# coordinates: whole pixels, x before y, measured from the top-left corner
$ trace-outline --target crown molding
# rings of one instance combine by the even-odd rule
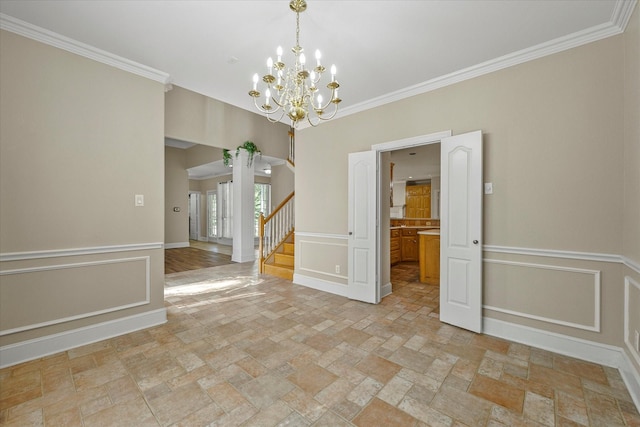
[[[45,44],[62,49],[67,51],[143,77],[164,84],[166,91],[171,89],[170,78],[169,74],[113,54],[34,25],[2,13],[0,13],[0,28]]]
[[[638,0],[617,0],[609,23],[599,25],[525,49],[509,54],[445,75],[391,93],[345,108],[337,113],[336,118],[340,118],[411,97],[422,94],[467,80],[550,55],[603,39],[620,34],[625,30]]]

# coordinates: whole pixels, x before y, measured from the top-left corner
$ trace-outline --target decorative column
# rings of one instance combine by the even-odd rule
[[[248,160],[248,152],[244,149],[239,149],[239,153],[237,157],[234,156],[233,165],[233,234],[232,261],[237,262],[249,262],[255,260],[254,234],[254,214],[255,206],[254,197],[255,192],[254,185],[254,164],[252,161],[251,167],[247,166]]]

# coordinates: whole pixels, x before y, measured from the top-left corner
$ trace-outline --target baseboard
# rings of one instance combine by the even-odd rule
[[[594,342],[525,326],[485,317],[483,321],[483,333],[493,336],[535,347],[571,357],[615,368],[619,370],[636,406],[640,411],[640,373],[635,368],[629,357],[623,348]]]
[[[302,275],[295,272],[293,278],[293,283],[296,284],[318,290],[334,294],[341,296],[347,297],[347,286],[333,282],[308,276]]]
[[[389,282],[386,284],[381,286],[380,293],[381,293],[380,297],[382,298],[387,296],[391,294],[392,292],[392,286],[391,282]]]
[[[3,368],[54,354],[74,348],[111,338],[128,333],[166,323],[166,308],[160,309],[76,329],[33,339],[0,347],[0,368]]]
[[[191,244],[187,241],[187,242],[167,243],[164,244],[164,248],[167,249],[182,248],[191,246],[189,245]]]

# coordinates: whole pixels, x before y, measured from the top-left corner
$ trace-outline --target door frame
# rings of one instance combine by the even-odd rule
[[[192,240],[200,241],[201,219],[201,197],[202,195],[200,191],[189,190],[188,201],[189,225],[189,239]],[[196,222],[195,220],[196,229],[195,231],[196,235],[196,239],[191,239],[191,216],[192,214],[191,199],[193,195],[196,195],[195,201],[196,205],[195,212]]]
[[[398,140],[391,141],[372,145],[370,150],[377,151],[377,156],[378,164],[380,164],[382,153],[402,149],[431,144],[438,143],[444,138],[452,136],[452,130],[448,130],[439,132]],[[381,260],[381,255],[387,248],[382,248],[382,242],[386,242],[389,246],[388,239],[383,239],[383,233],[389,234],[389,229],[388,225],[378,227],[377,234],[378,249],[376,257],[376,270],[378,279],[376,283],[378,295],[382,298],[392,293],[392,286],[391,282],[381,284],[383,268],[389,268],[389,274],[385,276],[390,278],[390,265],[383,266]],[[382,198],[380,193],[382,188],[380,167],[377,171],[378,190],[377,215],[378,219],[382,218]]]

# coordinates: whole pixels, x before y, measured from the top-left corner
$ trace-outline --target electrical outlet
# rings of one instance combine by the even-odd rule
[[[341,269],[340,270],[340,265],[335,265],[335,273],[339,274]]]
[[[493,184],[490,182],[486,183],[484,183],[484,194],[493,194]]]
[[[639,353],[640,353],[640,332],[637,330],[635,330],[635,340],[634,342],[636,351]]]
[[[144,195],[135,195],[135,205],[136,207],[140,207],[144,206]]]

